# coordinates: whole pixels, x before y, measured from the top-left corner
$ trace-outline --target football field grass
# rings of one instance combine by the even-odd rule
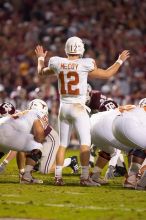
[[[64,180],[67,185],[60,187],[53,185],[54,174],[48,175],[33,174],[35,176],[44,180],[44,185],[22,185],[18,183],[18,174],[15,159],[7,168],[6,172],[0,175],[0,218],[3,219],[7,217],[12,218],[44,219],[53,220],[126,220],[146,219],[146,191],[139,191],[123,189],[122,186],[123,178],[116,178],[110,182],[108,186],[94,187],[79,187],[79,175],[71,175],[71,168],[64,169]],[[67,155],[78,155],[77,151],[68,151]]]

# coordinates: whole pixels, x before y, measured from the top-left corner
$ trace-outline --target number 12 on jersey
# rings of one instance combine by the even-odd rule
[[[61,87],[61,91],[60,91],[62,95],[68,94],[69,95],[79,95],[79,88],[75,88],[79,83],[79,76],[77,72],[71,71],[70,71],[65,75],[63,71],[62,70],[59,74],[60,85]],[[74,90],[73,88],[74,85]]]

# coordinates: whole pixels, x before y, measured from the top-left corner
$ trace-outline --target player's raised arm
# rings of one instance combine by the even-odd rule
[[[44,63],[46,55],[47,55],[47,51],[44,51],[43,47],[39,45],[38,45],[35,50],[36,56],[37,54],[38,62],[37,68],[38,72],[38,75],[49,75],[54,74],[54,71],[49,68],[50,67],[45,67]]]
[[[130,54],[128,50],[124,50],[119,56],[118,60],[111,66],[107,69],[106,70],[98,68],[95,65],[95,69],[91,72],[89,73],[89,77],[104,79],[106,79],[116,74],[120,67],[130,56]]]

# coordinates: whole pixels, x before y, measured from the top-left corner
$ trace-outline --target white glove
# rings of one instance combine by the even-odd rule
[[[6,168],[7,164],[7,162],[3,161],[0,165],[0,173],[4,172]]]
[[[114,173],[115,167],[110,165],[107,170],[105,174],[105,179],[110,179],[114,178]]]

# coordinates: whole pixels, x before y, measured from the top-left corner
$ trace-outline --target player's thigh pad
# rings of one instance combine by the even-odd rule
[[[60,146],[67,147],[69,143],[71,132],[72,128],[72,124],[66,120],[60,120],[59,123],[59,134]]]
[[[54,162],[55,162],[56,156],[59,146],[59,137],[56,131],[54,130],[52,130],[50,134],[47,136],[46,140],[47,141],[43,143],[42,152],[42,156],[40,162],[39,171],[44,174],[48,174],[50,170],[51,169]]]
[[[87,112],[86,111],[86,110],[82,112],[83,113],[77,116],[76,117],[74,123],[75,128],[79,137],[79,140],[81,145],[85,145],[90,146],[91,144],[91,139],[90,124],[89,116]]]

